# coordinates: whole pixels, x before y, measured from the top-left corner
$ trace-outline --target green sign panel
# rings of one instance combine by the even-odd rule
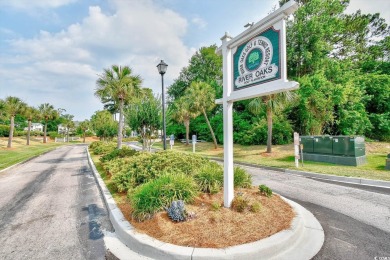
[[[272,27],[239,46],[233,57],[234,79],[234,90],[237,90],[265,83],[270,81],[279,79],[281,78],[280,67],[280,36],[279,31],[274,30]]]

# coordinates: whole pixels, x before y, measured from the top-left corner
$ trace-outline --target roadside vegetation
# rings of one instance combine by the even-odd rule
[[[37,139],[33,137],[30,141],[30,145],[28,146],[25,145],[27,139],[19,137],[15,137],[13,141],[13,148],[11,149],[6,148],[8,140],[8,138],[0,138],[0,170],[4,169],[15,164],[19,163],[46,152],[54,149],[59,146],[64,145],[64,143],[56,143],[52,142],[45,144],[42,143],[42,138]]]
[[[244,169],[237,167],[234,170],[235,199],[231,208],[223,208],[223,171],[222,166],[200,155],[196,155],[171,151],[160,151],[155,153],[131,151],[127,148],[117,149],[114,142],[93,142],[89,148],[94,162],[102,177],[124,215],[137,229],[162,241],[185,246],[210,247],[219,248],[255,241],[264,238],[289,227],[294,214],[291,208],[278,195],[272,195],[272,191],[268,186],[252,187],[251,177]]]

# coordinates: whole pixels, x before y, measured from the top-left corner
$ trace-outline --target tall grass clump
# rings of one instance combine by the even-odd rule
[[[248,172],[247,174],[246,170],[240,167],[235,167],[234,170],[234,187],[241,188],[248,188],[252,187],[252,177]]]
[[[150,218],[157,212],[162,210],[170,205],[175,200],[182,200],[185,202],[192,202],[198,193],[198,188],[193,178],[182,173],[165,173],[159,177],[135,188],[133,192],[129,196],[133,209],[133,216],[136,220],[141,221]]]
[[[194,178],[199,187],[202,192],[214,194],[219,192],[221,189],[223,185],[223,170],[221,166],[217,163],[215,162],[208,162],[208,163],[201,167],[197,174],[194,175]]]

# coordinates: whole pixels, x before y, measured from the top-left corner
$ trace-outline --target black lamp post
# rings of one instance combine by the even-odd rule
[[[166,129],[165,110],[165,97],[164,82],[163,77],[167,69],[168,66],[162,59],[161,62],[157,65],[158,71],[161,75],[162,83],[162,107],[163,125],[163,149],[166,150]]]

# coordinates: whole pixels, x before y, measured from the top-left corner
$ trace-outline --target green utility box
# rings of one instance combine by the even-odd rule
[[[365,145],[364,138],[362,137],[356,137],[340,136],[337,136],[333,137],[333,154],[336,155],[347,156],[354,157],[365,156]]]
[[[333,137],[331,136],[314,136],[313,152],[317,154],[332,154],[332,149],[333,145],[332,141]]]
[[[312,136],[301,136],[300,139],[300,144],[304,145],[303,146],[303,153],[313,153],[314,151],[314,137]]]
[[[303,146],[302,157],[303,155],[304,160],[325,162],[337,164],[356,166],[361,165],[367,163],[365,152],[365,142],[364,137],[335,136],[334,136],[300,136],[300,142]]]

